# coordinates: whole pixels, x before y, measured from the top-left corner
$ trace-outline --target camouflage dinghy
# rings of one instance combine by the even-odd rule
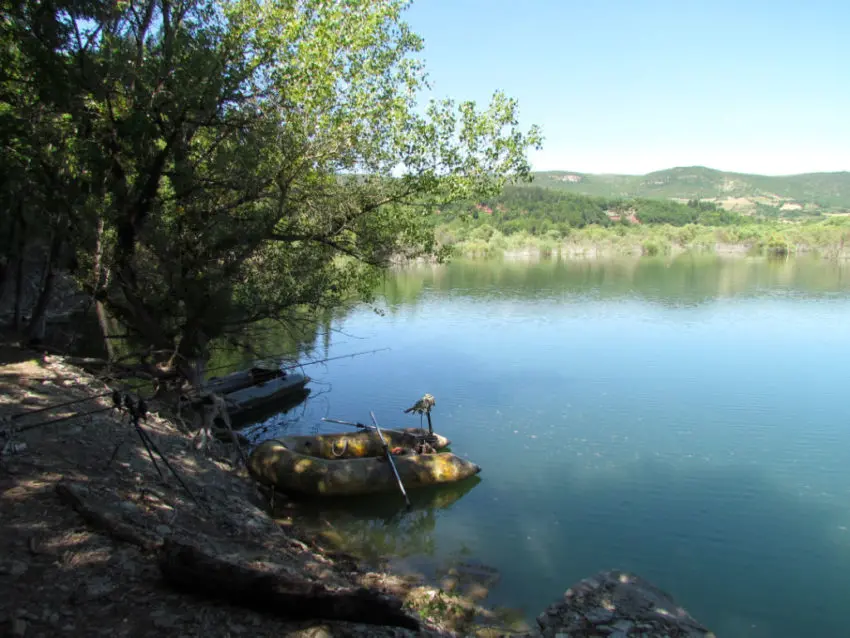
[[[356,495],[398,490],[398,485],[376,433],[372,431],[311,436],[291,436],[265,441],[252,452],[248,464],[252,475],[260,482],[289,493],[328,496]],[[381,430],[390,448],[401,448],[405,452],[392,455],[402,481],[407,489],[459,481],[480,473],[480,466],[451,453],[415,454],[411,448],[428,432],[417,428],[400,430]],[[431,445],[438,450],[447,447],[450,442],[444,437],[434,434]]]

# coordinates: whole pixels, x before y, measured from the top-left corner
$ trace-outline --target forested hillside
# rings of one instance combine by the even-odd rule
[[[673,168],[642,175],[591,174],[556,171],[534,173],[535,185],[574,193],[612,198],[629,198],[640,197],[674,199],[708,199],[728,208],[743,211],[753,211],[760,206],[784,208],[788,211],[806,209],[827,212],[850,209],[850,172],[817,173],[783,176],[768,176],[727,172],[698,166]]]
[[[542,254],[578,254],[593,253],[657,255],[677,250],[714,251],[719,246],[731,246],[739,252],[785,256],[795,252],[816,251],[822,255],[835,256],[842,254],[848,237],[848,215],[799,214],[792,220],[795,211],[780,216],[774,207],[762,207],[754,214],[743,214],[725,209],[710,201],[692,199],[682,203],[668,199],[594,197],[538,186],[508,186],[497,196],[441,208],[432,218],[440,244],[452,247],[457,254],[472,256],[495,256],[504,253],[538,251]]]
[[[687,224],[718,225],[740,224],[744,216],[718,208],[715,204],[693,200],[685,204],[663,199],[623,199],[585,196],[539,187],[508,186],[497,196],[477,202],[453,205],[438,211],[437,223],[448,223],[461,219],[468,220],[473,226],[486,223],[507,234],[524,231],[530,234],[544,234],[551,230],[566,232],[572,228],[581,228],[591,224],[606,226],[617,224],[668,224],[679,227]]]

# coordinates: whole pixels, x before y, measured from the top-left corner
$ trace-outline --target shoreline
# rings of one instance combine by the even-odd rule
[[[4,456],[0,465],[0,557],[0,621],[27,636],[41,632],[88,636],[112,633],[129,636],[193,634],[208,636],[276,636],[308,631],[331,624],[345,635],[406,636],[451,636],[451,630],[436,617],[421,617],[408,600],[426,597],[429,588],[396,575],[368,570],[351,556],[318,542],[298,526],[297,519],[286,529],[269,517],[263,496],[237,460],[234,447],[214,440],[208,452],[197,452],[190,431],[158,413],[158,406],[151,400],[149,418],[141,424],[188,489],[159,462],[162,480],[133,429],[110,410],[22,430],[43,420],[42,413],[17,420],[12,453]],[[397,604],[399,613],[420,624],[420,631],[337,619],[289,620],[239,607],[163,585],[162,554],[167,543],[183,543],[239,564],[337,593],[364,588]],[[0,417],[89,397],[88,401],[44,413],[51,418],[109,408],[111,401],[103,382],[56,357],[21,351],[17,363],[2,365]],[[114,463],[107,469],[107,461],[117,449]]]
[[[165,635],[242,636],[522,636],[529,637],[561,635],[566,628],[597,616],[605,626],[634,621],[644,636],[662,635],[673,626],[691,637],[711,635],[683,610],[673,619],[653,610],[672,606],[672,599],[633,575],[598,575],[569,589],[563,600],[548,606],[541,600],[537,627],[505,624],[510,620],[473,599],[411,575],[376,570],[310,534],[294,512],[287,527],[272,518],[262,492],[240,464],[234,446],[214,440],[207,451],[198,451],[191,427],[158,413],[162,407],[151,401],[143,428],[176,472],[176,476],[160,466],[162,479],[128,420],[111,409],[110,388],[100,380],[56,357],[14,347],[0,347],[0,432],[15,424],[11,438],[0,442],[0,584],[0,623],[14,636],[158,636]],[[190,592],[175,586],[175,548],[194,553],[224,572],[284,584],[300,601],[281,618],[281,609],[252,610],[203,584],[213,572],[190,579]],[[648,601],[644,619],[626,619],[599,609],[620,591],[625,597],[642,597]],[[314,617],[292,618],[317,595],[331,601],[312,608]],[[12,418],[70,401],[78,403]],[[229,589],[228,579],[218,581],[218,588]]]
[[[789,259],[814,256],[837,261],[845,261],[850,259],[850,249],[826,249],[804,245],[795,246],[786,252],[775,253],[752,244],[718,242],[711,246],[695,246],[669,245],[662,250],[647,250],[645,246],[634,244],[619,246],[602,243],[598,244],[586,244],[564,243],[549,247],[542,247],[534,244],[508,249],[469,247],[458,244],[452,257],[473,260],[542,260],[551,259],[574,260],[627,258],[652,258],[675,257],[683,255],[692,255],[715,256],[729,258],[764,258]],[[407,263],[433,263],[420,260]]]
[[[520,262],[537,263],[550,261],[581,262],[611,260],[627,260],[636,262],[643,259],[654,260],[673,259],[685,256],[739,260],[761,260],[792,261],[797,258],[827,260],[840,264],[850,261],[850,248],[830,254],[815,248],[804,247],[795,252],[783,255],[776,255],[757,250],[753,246],[744,244],[719,244],[711,249],[674,247],[666,253],[646,254],[637,247],[633,250],[627,251],[602,245],[576,245],[564,244],[560,250],[543,249],[538,246],[530,246],[502,251],[495,251],[483,253],[479,251],[466,252],[459,250],[442,264],[433,259],[395,260],[389,270],[397,272],[410,268],[438,268],[453,261],[480,262]]]
[[[506,234],[486,221],[473,225],[460,225],[453,222],[435,228],[440,246],[449,247],[455,256],[471,258],[494,258],[532,253],[567,258],[645,256],[660,256],[694,253],[726,255],[760,255],[782,257],[816,253],[828,258],[850,259],[850,249],[845,248],[850,235],[850,226],[843,218],[839,221],[831,220],[802,223],[765,222],[723,226],[652,224],[634,224],[602,226],[592,224],[579,228],[534,233],[523,231]]]

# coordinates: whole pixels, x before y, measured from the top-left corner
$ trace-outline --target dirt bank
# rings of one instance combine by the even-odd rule
[[[399,636],[410,635],[453,635],[436,619],[423,618],[413,601],[428,598],[427,588],[388,574],[363,571],[351,558],[317,546],[294,526],[285,530],[265,514],[262,496],[237,463],[233,448],[216,442],[209,452],[197,452],[187,431],[157,414],[154,403],[143,427],[186,485],[185,489],[159,458],[161,479],[141,440],[124,415],[112,410],[40,426],[46,420],[110,407],[110,395],[10,420],[10,416],[108,392],[105,384],[56,358],[4,347],[0,368],[0,414],[3,430],[15,426],[13,440],[0,439],[0,515],[0,627],[17,636],[161,636],[224,636],[341,635]],[[421,623],[421,631],[350,622],[314,620],[297,623],[178,591],[164,583],[159,561],[165,541],[189,544],[211,555],[283,578],[319,586],[326,593],[356,592],[361,587],[409,602],[400,612]]]

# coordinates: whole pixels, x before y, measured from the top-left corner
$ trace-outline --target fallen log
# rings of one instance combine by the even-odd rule
[[[264,572],[228,561],[206,553],[192,546],[169,539],[164,544],[160,560],[160,568],[166,582],[178,589],[293,620],[322,619],[354,622],[374,625],[402,627],[415,630],[419,630],[419,620],[403,612],[401,600],[365,588],[338,590],[331,590],[320,584],[294,580],[278,573]]]
[[[117,540],[130,543],[148,551],[153,551],[162,546],[162,539],[157,536],[150,534],[141,528],[126,523],[120,520],[120,516],[111,511],[105,506],[96,502],[96,498],[87,487],[69,482],[63,481],[56,485],[55,490],[61,501],[70,506],[81,515],[86,522]]]

